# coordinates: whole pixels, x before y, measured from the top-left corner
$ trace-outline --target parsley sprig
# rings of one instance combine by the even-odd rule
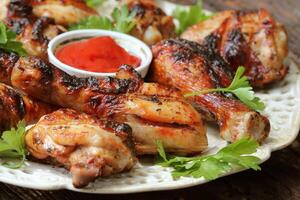
[[[161,141],[157,141],[157,149],[160,157],[159,158],[158,164],[164,167],[169,167],[173,168],[172,174],[173,178],[177,179],[182,176],[191,176],[195,178],[203,177],[207,180],[213,180],[224,174],[229,172],[233,169],[238,167],[247,169],[260,170],[259,163],[262,161],[257,157],[249,155],[254,153],[257,151],[258,143],[252,139],[248,139],[244,138],[237,141],[223,148],[213,155],[200,156],[194,157],[183,157],[167,155],[164,150],[163,145]]]
[[[254,94],[253,88],[251,86],[247,77],[243,75],[245,71],[244,67],[240,66],[237,70],[234,78],[230,85],[226,88],[218,88],[208,89],[197,92],[186,94],[183,96],[188,97],[196,96],[200,95],[213,92],[219,92],[232,93],[245,104],[253,110],[262,111],[265,109],[265,104],[257,97]]]
[[[11,130],[5,131],[3,132],[1,137],[0,140],[0,158],[6,160],[0,164],[4,166],[14,169],[19,168],[23,165],[26,158],[27,152],[25,145],[25,123],[26,122],[22,121],[18,123],[17,128],[18,129],[12,128]]]
[[[130,12],[127,6],[125,5],[124,5],[120,8],[114,8],[113,12],[112,13],[112,20],[107,17],[101,16],[91,16],[87,18],[84,19],[77,24],[72,25],[68,28],[71,30],[86,29],[98,29],[111,30],[124,33],[128,33],[133,29],[136,24],[134,18],[136,14],[135,12]]]
[[[212,16],[205,13],[202,5],[202,1],[198,0],[197,4],[189,7],[187,9],[177,6],[175,10],[173,11],[172,16],[176,19],[178,20],[179,24],[176,29],[176,33],[179,35],[183,32],[189,27],[195,24],[205,20],[211,17]]]
[[[23,47],[21,42],[16,41],[16,35],[14,32],[7,28],[5,24],[1,21],[0,22],[0,48],[3,49],[8,52],[12,52],[16,53],[21,56],[25,56],[26,54],[26,52]]]
[[[85,0],[86,4],[90,7],[94,8],[102,5],[105,1],[106,0]]]

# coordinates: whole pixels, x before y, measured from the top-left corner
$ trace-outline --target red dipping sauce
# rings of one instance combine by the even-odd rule
[[[117,43],[114,39],[108,36],[102,36],[98,37],[67,43],[69,44],[64,45],[57,50],[55,54],[58,59],[63,63],[78,69],[94,72],[102,72],[107,73],[116,72],[121,65],[126,64],[134,67],[138,67],[142,61],[139,58],[130,54],[124,49],[120,46]]]

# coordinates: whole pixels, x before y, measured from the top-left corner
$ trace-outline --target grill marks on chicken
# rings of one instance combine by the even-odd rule
[[[11,85],[32,96],[49,103],[95,115],[127,123],[132,127],[135,140],[139,147],[137,154],[151,154],[156,152],[155,140],[161,140],[164,144],[168,144],[166,150],[170,152],[178,152],[187,154],[200,152],[207,147],[206,131],[199,114],[177,91],[154,83],[143,83],[142,79],[133,68],[124,65],[117,74],[117,78],[108,77],[99,79],[93,78],[79,78],[73,77],[65,73],[48,63],[37,58],[31,57],[27,58],[21,57],[15,64],[12,70],[4,70],[2,72],[10,71]],[[186,143],[187,140],[195,142],[191,144]],[[145,129],[148,134],[142,134]]]
[[[78,23],[81,20],[87,17],[92,15],[96,15],[98,13],[93,9],[91,8],[86,5],[85,1],[81,0],[33,0],[31,1],[33,8],[33,14],[38,17],[49,17],[53,19],[54,19],[55,23],[58,24],[65,25],[69,25],[74,23]]]
[[[233,75],[225,61],[217,54],[213,51],[206,48],[196,43],[182,39],[170,39],[160,42],[152,47],[154,58],[149,76],[150,80],[158,82],[162,84],[167,84],[181,90],[182,94],[199,91],[203,89],[221,87],[227,87],[231,82]],[[251,110],[245,105],[229,94],[214,93],[211,93],[189,98],[196,108],[208,119],[217,121],[220,127],[220,135],[226,140],[232,142],[243,137],[249,136],[259,141],[261,141],[267,137],[270,129],[269,121],[263,116],[256,112]]]
[[[172,38],[176,36],[175,30],[175,26],[173,22],[173,18],[171,16],[167,16],[154,2],[153,0],[123,0],[128,6],[130,11],[137,13],[135,18],[136,22],[136,26],[131,32],[132,35],[142,40],[149,45],[152,45],[164,39]]]
[[[78,188],[84,187],[94,180],[98,177],[105,177],[117,173],[130,170],[136,162],[133,145],[131,129],[128,125],[124,124],[101,120],[86,114],[81,113],[68,109],[61,109],[50,114],[43,116],[36,125],[27,131],[25,141],[28,149],[35,158],[43,160],[52,159],[70,170],[73,178],[73,185]]]
[[[181,36],[182,38],[198,42],[203,44],[207,47],[219,52],[223,56],[225,60],[229,62],[231,67],[235,70],[241,65],[246,67],[246,74],[249,78],[253,86],[260,87],[264,86],[275,81],[281,80],[287,73],[288,69],[283,63],[284,60],[288,53],[287,46],[287,34],[283,26],[274,20],[268,11],[264,9],[260,9],[259,11],[245,12],[237,11],[226,11],[220,12],[212,17],[212,18],[195,25],[187,29]]]
[[[4,131],[16,126],[19,121],[24,119],[27,124],[35,123],[42,116],[51,112],[55,109],[54,107],[33,99],[32,99],[25,95],[23,95],[14,89],[7,85],[0,83],[0,132]]]
[[[32,14],[32,10],[31,1],[23,0],[10,0],[7,5],[8,11],[5,19],[4,20],[7,26],[17,34],[17,40],[22,42],[23,46],[28,54],[31,55],[38,56],[43,58],[47,58],[46,51],[48,43],[52,38],[67,30],[63,27],[55,24],[53,19],[43,16],[39,18]]]

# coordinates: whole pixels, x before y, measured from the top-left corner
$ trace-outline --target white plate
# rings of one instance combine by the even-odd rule
[[[109,178],[100,178],[94,183],[83,189],[77,189],[72,186],[72,180],[69,172],[63,169],[37,163],[30,162],[26,162],[26,166],[20,169],[13,170],[0,166],[0,181],[6,183],[34,189],[49,190],[66,189],[88,193],[110,194],[123,193],[130,193],[161,190],[178,189],[202,184],[208,182],[202,178],[194,178],[184,177],[177,180],[172,179],[169,168],[164,168],[154,165],[152,159],[143,159],[130,172],[116,175]],[[256,154],[264,163],[270,156],[272,151],[282,149],[288,145],[296,138],[300,128],[300,72],[295,63],[289,58],[290,71],[285,79],[270,89],[260,91],[256,94],[266,103],[266,108],[264,114],[271,120],[271,130],[269,138],[263,143]],[[228,144],[218,137],[219,130],[215,127],[208,127],[208,135],[209,149],[208,153],[212,153]],[[239,172],[235,170],[225,175]]]

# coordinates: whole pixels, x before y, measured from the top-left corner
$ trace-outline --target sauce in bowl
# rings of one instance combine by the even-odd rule
[[[70,42],[58,48],[55,53],[55,56],[63,63],[78,69],[94,72],[98,72],[107,73],[116,72],[121,65],[125,64],[129,65],[133,67],[137,67],[141,64],[141,59],[129,53],[116,42],[112,37],[108,36],[98,36],[100,37],[95,37],[72,42]]]

